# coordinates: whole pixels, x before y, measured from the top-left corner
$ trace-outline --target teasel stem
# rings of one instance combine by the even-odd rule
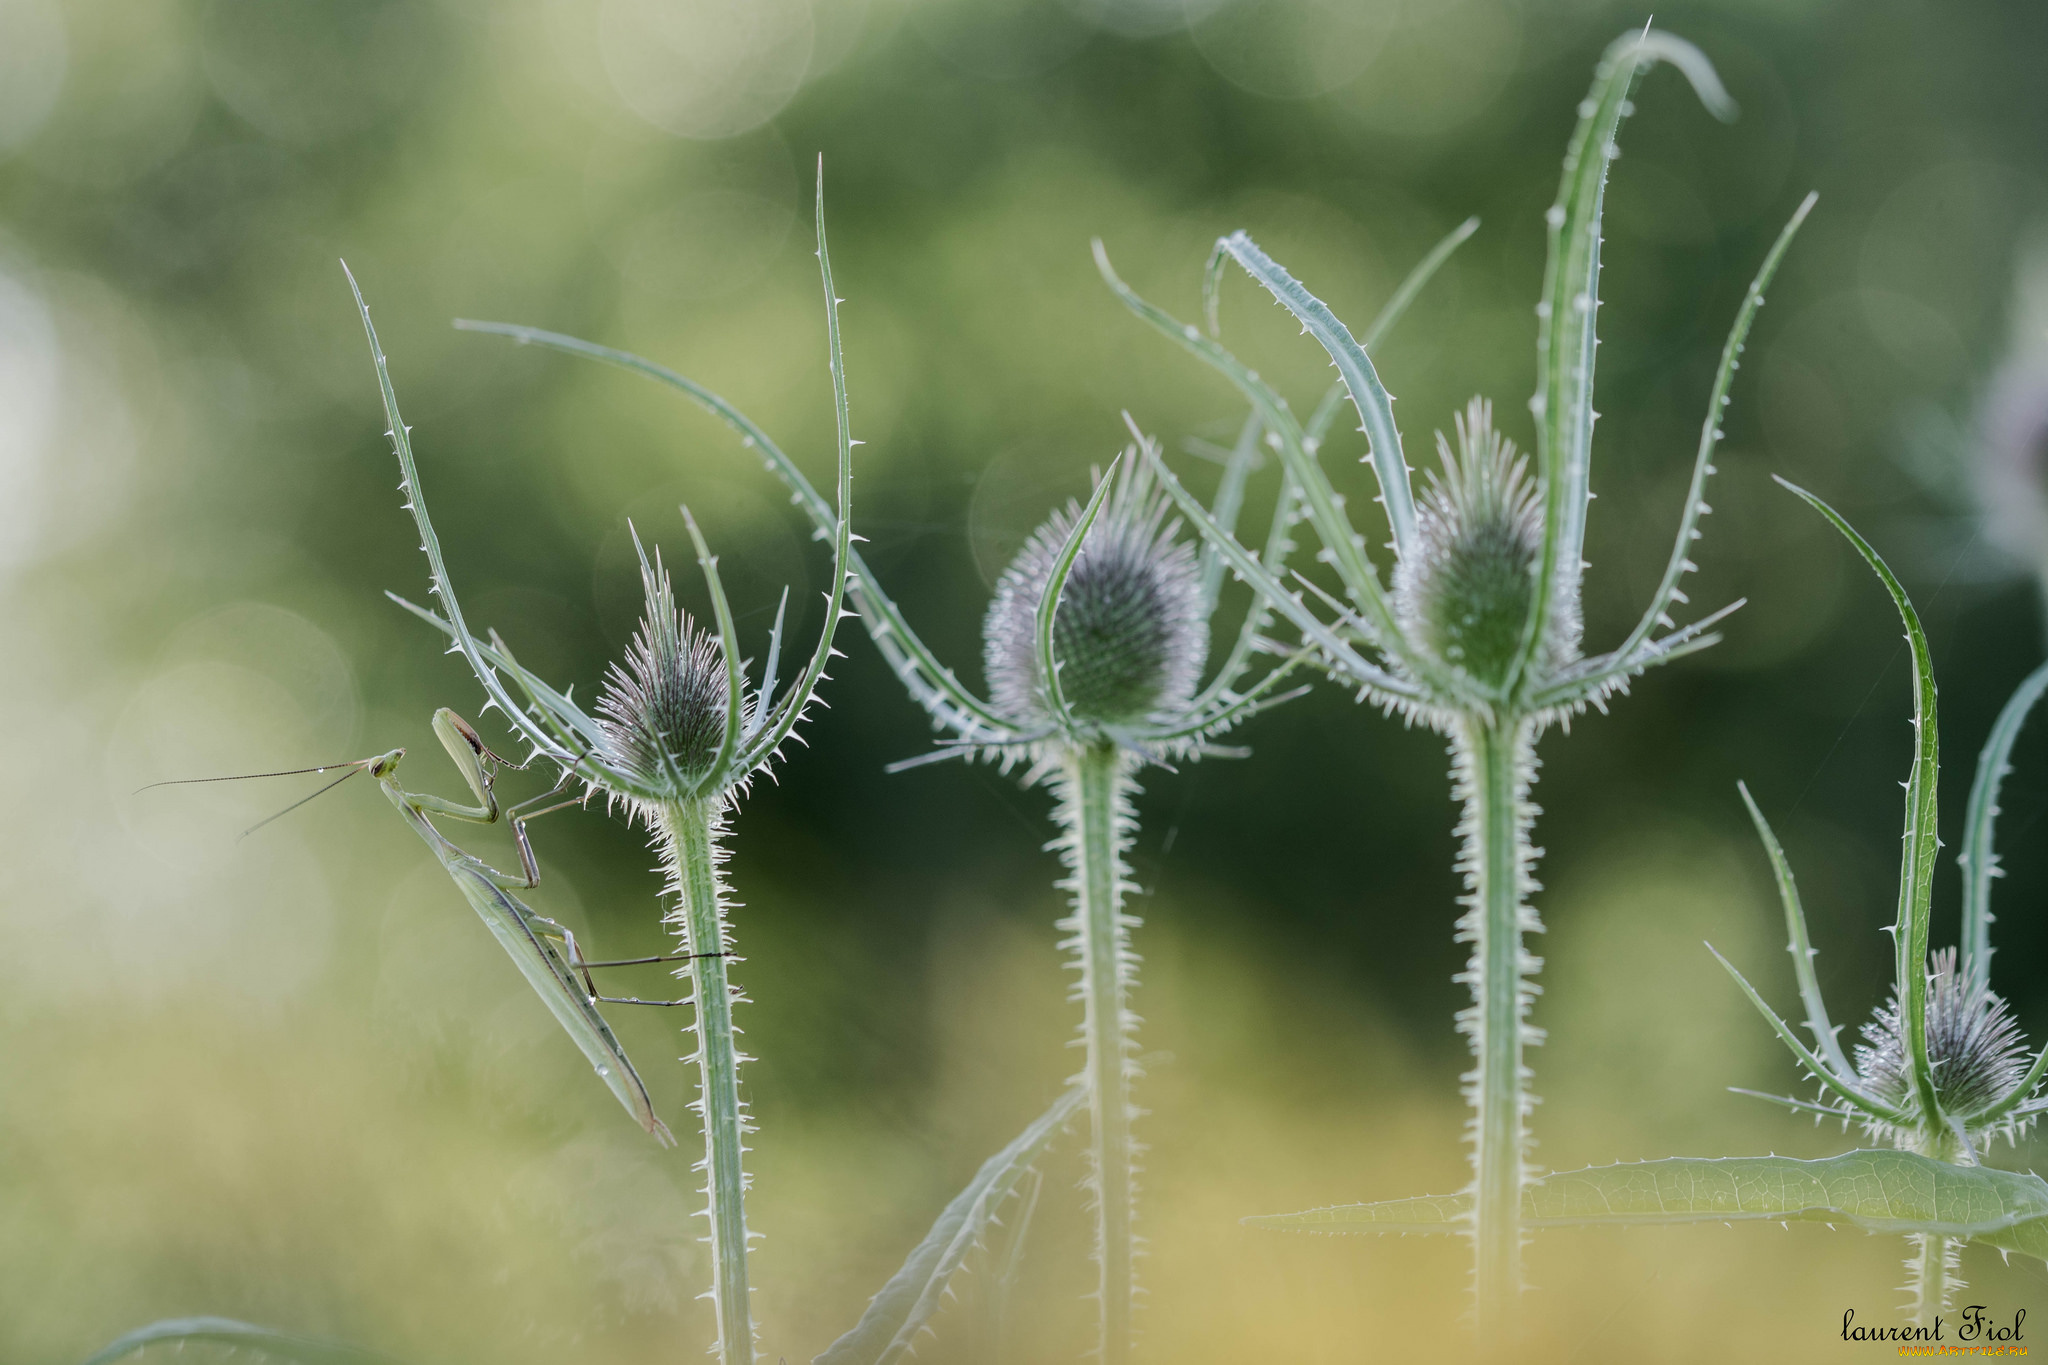
[[[1482,1339],[1497,1344],[1511,1329],[1521,1288],[1521,1196],[1527,1178],[1528,1116],[1533,1102],[1523,1048],[1541,1038],[1525,1021],[1536,989],[1531,979],[1541,962],[1523,949],[1523,934],[1542,930],[1527,900],[1535,855],[1529,839],[1535,808],[1527,800],[1535,769],[1533,721],[1512,714],[1502,717],[1465,716],[1455,723],[1452,747],[1456,793],[1463,803],[1460,866],[1468,885],[1457,940],[1473,944],[1467,968],[1457,979],[1469,985],[1474,1003],[1459,1015],[1457,1028],[1468,1036],[1476,1064],[1463,1078],[1465,1095],[1474,1112],[1467,1125],[1472,1142],[1476,1318]]]
[[[1905,1262],[1908,1278],[1905,1288],[1911,1299],[1910,1305],[1915,1326],[1931,1327],[1937,1315],[1950,1307],[1955,1292],[1966,1287],[1958,1274],[1960,1243],[1958,1239],[1932,1234],[1910,1234],[1907,1239],[1914,1249]]]
[[[744,1136],[750,1127],[739,1092],[738,1069],[745,1057],[737,1050],[732,1008],[738,996],[727,975],[731,942],[725,920],[725,887],[719,869],[725,806],[721,797],[663,805],[656,818],[661,853],[677,903],[668,919],[681,933],[684,952],[695,954],[685,966],[693,988],[697,1042],[700,1094],[695,1104],[703,1123],[706,1208],[714,1277],[710,1294],[716,1314],[718,1360],[724,1365],[754,1365],[757,1356],[747,1267],[748,1237],[744,1209]]]
[[[1917,1326],[1932,1327],[1936,1315],[1950,1308],[1955,1293],[1966,1286],[1959,1275],[1961,1239],[1931,1234],[1909,1234],[1907,1240],[1912,1249],[1904,1262],[1908,1278],[1904,1287],[1913,1321]],[[1975,1154],[1952,1133],[1943,1135],[1922,1134],[1919,1141],[1900,1144],[1903,1148],[1952,1164],[1977,1165]]]
[[[1130,1359],[1135,1285],[1134,1206],[1138,1147],[1133,1139],[1136,1017],[1128,1007],[1138,961],[1128,937],[1139,920],[1121,910],[1125,893],[1132,890],[1124,855],[1137,826],[1131,802],[1135,760],[1117,745],[1103,742],[1067,748],[1059,757],[1057,818],[1064,832],[1055,845],[1072,874],[1058,885],[1072,895],[1073,915],[1058,926],[1071,934],[1060,946],[1072,950],[1080,978],[1074,991],[1084,1006],[1082,1033],[1091,1123],[1090,1180],[1095,1196],[1100,1337],[1099,1358],[1106,1365],[1122,1365]]]

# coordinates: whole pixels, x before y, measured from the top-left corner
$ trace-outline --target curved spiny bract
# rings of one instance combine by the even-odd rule
[[[1960,962],[1965,972],[1988,982],[1992,955],[1990,898],[1992,882],[2003,875],[1993,845],[1993,830],[1999,811],[1999,795],[2004,777],[2010,772],[2010,755],[2026,718],[2048,688],[2048,663],[2028,674],[2002,709],[1979,757],[1966,812],[1964,839],[1958,856],[1963,875],[1963,901]]]
[[[699,629],[678,608],[658,552],[651,560],[634,535],[648,607],[624,660],[610,668],[593,715],[516,662],[501,639],[476,639],[463,617],[419,483],[410,441],[366,305],[362,308],[402,479],[442,613],[403,604],[447,635],[511,727],[543,758],[632,814],[649,830],[661,855],[673,908],[666,918],[691,956],[679,973],[691,980],[699,1094],[693,1105],[704,1125],[704,1186],[721,1365],[752,1365],[757,1357],[747,1264],[749,1233],[744,1214],[746,1108],[739,1089],[740,1054],[732,1008],[745,998],[728,974],[734,963],[722,841],[733,809],[755,775],[767,771],[813,701],[831,659],[853,568],[849,413],[837,308],[825,235],[821,174],[818,201],[818,258],[826,300],[827,348],[838,435],[837,508],[826,507],[819,537],[833,542],[833,571],[818,642],[798,676],[776,695],[782,616],[778,613],[759,687],[750,686],[715,558],[686,507],[681,512],[711,599],[716,634]],[[513,699],[499,673],[515,682],[525,702]]]
[[[1997,1137],[2012,1141],[2040,1114],[2039,1085],[2048,1066],[2048,1047],[2028,1065],[2022,1037],[2007,1003],[1989,988],[1989,869],[1996,866],[1992,843],[1998,785],[2021,723],[2048,685],[2048,665],[2024,680],[1992,729],[1971,794],[1963,862],[1968,870],[1962,956],[1955,947],[1930,951],[1932,869],[1936,849],[1938,737],[1937,691],[1927,638],[1908,595],[1878,553],[1834,509],[1801,488],[1785,484],[1842,532],[1886,588],[1901,618],[1913,662],[1915,752],[1908,780],[1900,872],[1894,985],[1891,997],[1864,1026],[1852,1058],[1844,1054],[1820,994],[1806,922],[1789,864],[1756,803],[1742,790],[1780,889],[1796,978],[1818,1050],[1808,1049],[1732,965],[1722,962],[1821,1091],[1818,1103],[1767,1095],[1762,1097],[1807,1112],[1859,1122],[1873,1138],[1903,1150],[1963,1165],[1977,1165]],[[1946,1235],[1914,1235],[1905,1290],[1915,1319],[1924,1323],[1946,1306],[1961,1282],[1954,1278],[1956,1241]]]
[[[1478,1314],[1483,1330],[1505,1327],[1520,1286],[1519,1192],[1528,1177],[1526,1117],[1532,1103],[1522,1051],[1541,1036],[1526,1020],[1538,961],[1521,944],[1539,925],[1527,899],[1536,852],[1530,843],[1535,739],[1620,690],[1643,671],[1714,643],[1713,628],[1732,606],[1680,627],[1670,619],[1698,532],[1733,375],[1766,287],[1813,201],[1802,203],[1765,257],[1731,325],[1713,383],[1670,561],[1640,623],[1616,649],[1586,656],[1579,617],[1590,474],[1601,227],[1606,179],[1635,79],[1658,62],[1675,65],[1714,113],[1731,109],[1709,62],[1688,43],[1648,28],[1622,36],[1603,54],[1566,157],[1557,200],[1547,215],[1548,261],[1538,312],[1535,470],[1530,471],[1494,427],[1490,405],[1476,398],[1456,420],[1456,445],[1438,436],[1439,469],[1419,499],[1412,485],[1392,402],[1371,356],[1376,328],[1360,339],[1298,279],[1239,231],[1217,241],[1205,289],[1206,334],[1141,298],[1117,276],[1099,242],[1096,260],[1107,285],[1138,318],[1212,368],[1250,401],[1272,434],[1339,591],[1288,577],[1244,548],[1161,468],[1160,483],[1225,564],[1298,634],[1303,656],[1360,697],[1451,739],[1454,785],[1463,809],[1460,865],[1469,887],[1458,935],[1475,946],[1465,973],[1474,1004],[1459,1017],[1475,1056],[1466,1084],[1475,1169],[1472,1210]],[[1216,339],[1216,278],[1232,261],[1293,316],[1328,355],[1360,421],[1392,544],[1391,584],[1368,546],[1377,536],[1352,518],[1316,456],[1336,403],[1327,399],[1304,426],[1277,392]]]

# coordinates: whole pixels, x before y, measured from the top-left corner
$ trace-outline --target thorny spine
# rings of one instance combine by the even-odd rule
[[[1082,1035],[1091,1120],[1090,1183],[1095,1199],[1101,1358],[1105,1365],[1122,1365],[1130,1356],[1135,1288],[1135,1202],[1138,1146],[1133,1138],[1132,1084],[1139,1074],[1135,1053],[1136,1016],[1129,1005],[1138,959],[1130,944],[1130,932],[1140,921],[1122,910],[1125,894],[1133,889],[1123,855],[1137,826],[1130,799],[1135,762],[1117,745],[1106,743],[1069,747],[1060,758],[1057,819],[1064,832],[1055,844],[1072,874],[1059,885],[1073,897],[1073,915],[1058,926],[1072,935],[1060,945],[1072,951],[1078,978],[1075,991],[1084,1008]]]

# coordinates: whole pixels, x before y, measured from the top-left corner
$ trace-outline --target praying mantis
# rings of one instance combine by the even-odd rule
[[[728,955],[680,953],[604,961],[585,960],[571,930],[527,905],[512,893],[537,887],[541,876],[525,825],[533,819],[583,802],[581,798],[563,795],[574,777],[568,770],[552,788],[522,803],[503,805],[495,792],[496,771],[526,768],[494,753],[465,719],[445,706],[434,713],[431,727],[475,798],[475,805],[405,789],[395,775],[407,751],[401,747],[375,756],[312,768],[221,778],[188,779],[150,786],[322,773],[347,768],[343,776],[244,832],[252,833],[363,771],[376,778],[392,805],[427,846],[544,1004],[632,1117],[664,1146],[674,1146],[673,1135],[656,1113],[647,1088],[599,1008],[600,1003],[677,1006],[688,1000],[649,1000],[601,995],[589,974],[594,970]],[[448,840],[432,822],[433,815],[486,825],[505,821],[511,829],[520,864],[519,874],[504,873]]]

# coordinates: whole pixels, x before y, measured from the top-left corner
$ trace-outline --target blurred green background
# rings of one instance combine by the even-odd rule
[[[808,205],[822,153],[860,452],[856,524],[925,638],[974,679],[987,585],[1030,528],[1122,445],[1121,408],[1178,450],[1236,430],[1232,393],[1122,312],[1094,276],[1091,236],[1143,292],[1192,317],[1207,245],[1242,226],[1358,326],[1416,258],[1468,213],[1485,222],[1382,349],[1413,461],[1474,391],[1525,444],[1544,210],[1595,55],[1642,10],[1590,0],[0,0],[0,693],[12,722],[0,861],[0,1359],[62,1363],[150,1317],[210,1311],[349,1338],[422,1362],[694,1359],[710,1332],[675,1018],[614,1011],[684,1149],[659,1152],[621,1115],[412,836],[361,780],[241,843],[235,833],[301,793],[288,782],[132,792],[147,781],[322,763],[407,744],[413,785],[455,791],[426,725],[436,704],[476,714],[474,682],[381,593],[426,591],[339,256],[375,307],[458,587],[534,667],[589,692],[638,612],[627,518],[680,562],[686,498],[721,552],[748,640],[760,640],[785,582],[808,639],[828,566],[774,484],[713,421],[632,377],[449,329],[456,315],[532,322],[643,351],[725,392],[823,476],[832,432]],[[1828,1153],[1854,1141],[1723,1090],[1793,1087],[1792,1067],[1700,945],[1707,938],[1789,1001],[1776,909],[1733,785],[1748,780],[1800,870],[1836,1017],[1860,1020],[1886,989],[1908,695],[1895,617],[1841,541],[1767,478],[1781,472],[1837,502],[1902,570],[1930,626],[1943,686],[1950,844],[1973,755],[2004,696],[2044,652],[2021,498],[1976,517],[1971,465],[2048,391],[2040,255],[2048,241],[2048,11],[2035,0],[1679,0],[1656,17],[1718,63],[1743,116],[1717,125],[1667,70],[1645,82],[1610,195],[1588,642],[1618,640],[1662,569],[1720,336],[1770,238],[1809,187],[1822,196],[1763,313],[1738,384],[1693,600],[1747,599],[1724,642],[1544,742],[1538,1159],[1551,1168],[1670,1154]],[[1145,888],[1147,1358],[1181,1363],[1453,1358],[1464,1255],[1454,1243],[1293,1240],[1241,1230],[1239,1216],[1462,1184],[1450,803],[1441,743],[1324,689],[1245,730],[1254,757],[1149,774],[1136,871]],[[822,713],[739,815],[734,862],[755,1140],[758,1311],[767,1359],[804,1360],[847,1326],[960,1181],[1049,1100],[1073,1065],[1044,794],[957,764],[884,775],[931,736],[856,628]],[[1895,1301],[1897,1244],[1817,1227],[1548,1235],[1531,1257],[1542,1360],[1821,1359],[1847,1307],[1881,1318]],[[1090,1331],[1073,1142],[1053,1161],[1006,1345],[969,1287],[921,1360],[1074,1360]],[[548,879],[534,899],[609,955],[658,949],[657,879],[639,835],[592,810],[535,828]],[[2042,1035],[2048,739],[2029,733],[2006,802],[1997,982]],[[1328,379],[1322,355],[1242,279],[1225,285],[1225,337],[1303,407]],[[1969,1251],[1974,1302],[2048,1308],[2048,1274]],[[1360,437],[1345,435],[1327,462],[1367,506]],[[1955,871],[1943,864],[1936,930],[1953,933]]]

